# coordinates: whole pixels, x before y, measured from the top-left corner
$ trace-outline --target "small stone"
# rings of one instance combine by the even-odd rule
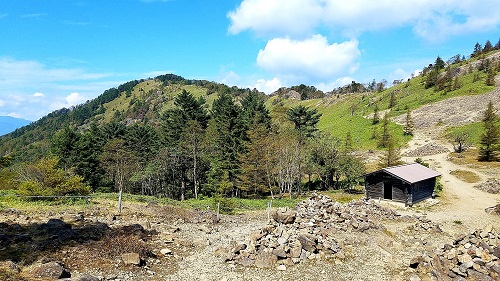
[[[164,248],[160,250],[160,253],[165,256],[170,255],[172,255],[172,251],[168,248]]]
[[[420,277],[416,275],[412,275],[409,279],[411,281],[421,281]]]
[[[275,268],[279,271],[286,271],[287,268],[286,267],[284,264],[282,264],[276,267],[278,268]]]

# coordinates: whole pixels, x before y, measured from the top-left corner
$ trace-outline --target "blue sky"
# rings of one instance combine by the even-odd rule
[[[0,0],[0,114],[35,120],[54,110],[75,105],[96,97],[105,90],[131,80],[151,77],[167,73],[174,73],[189,79],[204,79],[244,87],[254,88],[270,93],[280,87],[302,84],[313,85],[326,91],[353,81],[367,83],[373,79],[390,81],[409,77],[411,73],[433,62],[438,54],[445,60],[456,54],[470,55],[476,41],[483,45],[488,39],[495,45],[500,37],[500,7],[497,0],[415,0],[411,1],[367,0],[130,0]]]

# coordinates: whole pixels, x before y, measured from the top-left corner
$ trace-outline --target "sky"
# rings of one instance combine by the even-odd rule
[[[405,79],[435,60],[438,55],[445,60],[457,54],[469,56],[476,42],[483,44],[489,39],[494,46],[500,38],[500,6],[497,0],[376,0],[91,0],[0,0],[0,116],[10,116],[34,121],[57,109],[74,106],[96,97],[108,89],[134,79],[144,79],[172,72],[188,79],[203,79],[245,88],[255,88],[269,94],[281,87],[305,84],[327,91],[352,82],[367,83],[371,81]]]

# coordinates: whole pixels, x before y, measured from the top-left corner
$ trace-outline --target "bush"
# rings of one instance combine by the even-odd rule
[[[77,175],[73,175],[67,171],[57,168],[58,160],[56,157],[47,157],[41,159],[35,163],[25,165],[21,171],[19,176],[18,194],[25,196],[55,196],[78,195],[89,195],[91,191],[91,187],[83,183],[83,177]]]

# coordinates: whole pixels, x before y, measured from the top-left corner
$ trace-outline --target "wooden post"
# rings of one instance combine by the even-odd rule
[[[118,204],[118,213],[121,214],[122,208],[122,195],[123,191],[120,187],[119,193]]]
[[[267,212],[268,210],[268,221],[270,220],[272,208],[272,201],[273,200],[269,201],[267,205],[268,205]]]
[[[221,221],[220,220],[220,201],[217,205],[217,222]]]

